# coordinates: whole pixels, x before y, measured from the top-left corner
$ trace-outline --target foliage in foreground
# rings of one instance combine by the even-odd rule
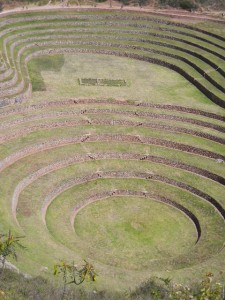
[[[37,300],[62,300],[62,286],[56,282],[54,283],[47,279],[40,276],[30,278],[21,274],[16,273],[11,270],[6,269],[2,275],[0,281],[0,300],[30,300],[28,299]],[[98,291],[94,285],[92,289],[92,284],[90,283],[89,287],[91,291],[87,291],[81,286],[69,285],[66,291],[65,300],[121,300],[125,298],[117,293],[112,293],[104,291]]]
[[[162,278],[158,278],[150,279],[141,285],[132,293],[127,292],[122,294],[104,291],[100,291],[96,289],[96,286],[89,286],[93,290],[88,292],[81,287],[75,287],[71,284],[66,291],[65,300],[159,300],[188,300],[192,299],[197,300],[223,300],[224,286],[216,282],[213,278],[213,274],[208,273],[202,281],[194,286],[190,287],[173,283],[169,278],[164,279]],[[29,299],[42,300],[62,300],[62,287],[40,276],[31,278],[26,278],[23,274],[18,274],[10,270],[6,269],[4,273],[2,274],[0,282],[0,300],[25,300]]]
[[[56,275],[61,274],[63,279],[63,284],[62,295],[61,299],[64,300],[66,295],[66,289],[67,285],[72,284],[79,285],[83,283],[85,279],[88,281],[96,281],[96,275],[97,275],[94,269],[93,265],[86,261],[84,265],[80,268],[73,264],[75,263],[69,264],[65,261],[61,261],[60,263],[55,265],[54,268],[54,275]]]
[[[187,300],[191,299],[198,300],[224,300],[224,290],[225,286],[218,282],[214,282],[213,277],[214,277],[212,273],[207,273],[201,282],[191,287],[179,284],[172,284],[171,279],[167,278],[166,279],[160,278],[156,278],[155,280],[151,279],[144,283],[134,291],[131,295],[130,300],[142,300],[153,299],[158,300],[162,299],[169,300]]]

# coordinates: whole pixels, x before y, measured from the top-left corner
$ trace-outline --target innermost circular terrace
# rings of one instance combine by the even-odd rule
[[[183,214],[178,210],[173,207],[155,201],[150,199],[145,199],[131,196],[125,197],[113,197],[95,202],[88,205],[79,211],[75,219],[75,231],[85,248],[88,254],[105,263],[112,265],[116,264],[127,269],[133,268],[138,269],[148,266],[151,260],[155,261],[160,260],[164,261],[185,253],[189,252],[196,242],[196,234],[195,229],[191,221]]]

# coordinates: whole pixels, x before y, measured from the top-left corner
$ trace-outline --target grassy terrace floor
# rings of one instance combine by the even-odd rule
[[[193,282],[208,270],[217,274],[224,269],[225,209],[224,191],[225,187],[225,34],[224,27],[214,22],[176,22],[168,17],[158,17],[139,13],[84,11],[53,13],[24,13],[0,19],[0,44],[3,60],[0,70],[0,204],[1,232],[10,229],[17,233],[26,235],[25,243],[27,250],[19,255],[18,267],[24,272],[34,275],[40,274],[51,277],[53,264],[62,258],[80,263],[84,257],[93,263],[99,276],[96,288],[122,291],[133,287],[151,276],[170,277],[179,282]],[[83,86],[79,84],[79,78],[126,80],[127,86]],[[43,274],[43,267],[49,270]],[[225,279],[221,272],[221,281]]]

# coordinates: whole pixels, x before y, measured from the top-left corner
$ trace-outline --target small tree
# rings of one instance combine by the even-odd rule
[[[19,247],[24,249],[25,247],[20,243],[20,239],[24,237],[16,237],[12,235],[10,229],[8,234],[0,234],[0,260],[2,264],[2,269],[1,271],[2,273],[5,267],[6,258],[11,256],[15,259],[17,260],[17,256],[16,249]]]
[[[62,300],[64,300],[66,293],[66,287],[68,284],[72,284],[79,285],[83,283],[85,279],[88,281],[96,281],[96,277],[97,275],[92,264],[91,264],[85,260],[84,259],[85,263],[79,270],[74,264],[69,264],[64,261],[61,261],[61,263],[54,265],[54,275],[62,274],[63,278],[63,283]]]

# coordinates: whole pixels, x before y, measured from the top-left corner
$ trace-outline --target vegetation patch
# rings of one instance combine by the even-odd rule
[[[41,56],[34,59],[29,62],[28,67],[29,75],[32,86],[32,90],[33,92],[38,91],[46,91],[46,86],[44,80],[42,76],[42,71],[46,71],[59,72],[64,64],[64,55],[55,55],[53,56]]]

